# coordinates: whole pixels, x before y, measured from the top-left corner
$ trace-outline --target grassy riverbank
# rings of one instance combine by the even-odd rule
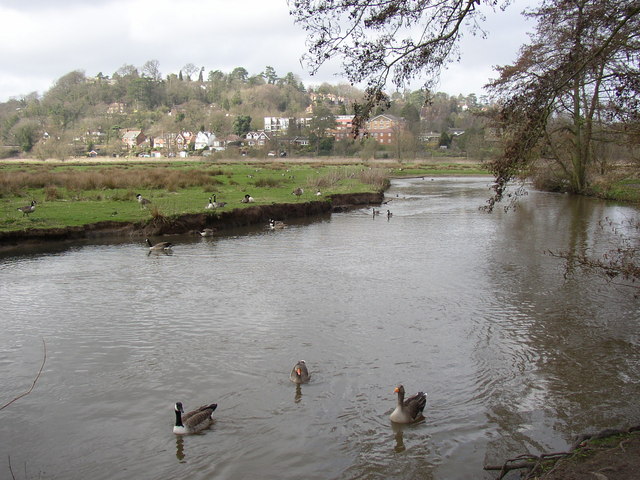
[[[475,163],[418,164],[390,162],[370,163],[301,161],[271,162],[141,161],[116,161],[105,159],[104,161],[26,162],[6,161],[0,164],[0,231],[73,227],[106,221],[117,222],[139,222],[160,218],[170,218],[184,214],[205,212],[210,197],[216,195],[217,202],[226,202],[225,210],[250,206],[324,200],[335,194],[370,192],[377,192],[386,189],[390,177],[453,174],[487,174]],[[36,201],[35,212],[25,215],[17,209],[29,204],[32,200]],[[152,202],[144,209],[135,199],[138,193]],[[251,195],[256,202],[249,204],[241,202],[245,195]],[[299,198],[291,193],[299,186],[305,191]]]

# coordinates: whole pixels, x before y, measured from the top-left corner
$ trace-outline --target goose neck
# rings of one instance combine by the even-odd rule
[[[175,410],[176,421],[175,426],[178,427],[184,427],[182,420],[181,412],[179,410]]]

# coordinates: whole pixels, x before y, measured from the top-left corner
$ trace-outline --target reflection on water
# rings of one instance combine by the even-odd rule
[[[295,396],[294,401],[295,399],[295,403],[299,403],[302,398],[302,388],[300,384],[296,384],[295,386],[296,390]]]
[[[184,439],[182,435],[176,435],[176,457],[180,463],[184,463],[185,456],[184,449]]]
[[[282,230],[248,229],[206,239],[194,236],[173,237],[173,255],[150,255],[143,241],[68,243],[23,250],[0,260],[1,329],[0,366],[4,397],[10,399],[27,390],[42,361],[41,341],[46,340],[48,361],[34,391],[2,412],[0,438],[13,464],[27,463],[31,472],[46,472],[46,478],[82,479],[176,478],[437,479],[491,478],[481,467],[527,451],[536,453],[566,448],[575,433],[637,422],[640,366],[640,308],[629,292],[581,275],[565,279],[560,263],[545,251],[599,252],[611,246],[611,235],[597,226],[600,219],[637,217],[637,210],[588,199],[531,192],[515,212],[487,215],[478,210],[490,193],[488,178],[395,180],[378,217],[368,208],[297,222]],[[216,425],[199,436],[177,437],[172,433],[174,402],[195,405],[217,402]],[[424,422],[405,426],[392,425],[388,417],[395,405],[394,385],[429,393]],[[299,358],[308,359],[314,373],[310,383],[293,387],[289,379],[291,365]],[[0,472],[8,472],[7,455],[0,457]]]

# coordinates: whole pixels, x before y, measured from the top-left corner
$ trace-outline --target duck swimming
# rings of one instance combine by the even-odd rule
[[[426,405],[426,401],[427,393],[419,392],[405,400],[405,390],[403,385],[398,385],[394,391],[397,395],[397,406],[391,414],[390,419],[392,422],[406,424],[421,420],[423,417],[422,413]]]

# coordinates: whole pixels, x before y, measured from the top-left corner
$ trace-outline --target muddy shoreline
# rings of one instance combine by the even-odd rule
[[[266,225],[269,219],[283,220],[308,217],[346,210],[364,205],[380,205],[385,197],[382,191],[372,193],[344,194],[333,195],[327,200],[319,201],[252,206],[247,208],[221,209],[213,212],[186,214],[175,217],[154,218],[138,223],[107,221],[79,226],[49,229],[32,229],[0,232],[0,249],[7,250],[27,244],[43,243],[53,241],[125,236],[136,237],[181,234],[212,228],[218,230],[264,224]]]

